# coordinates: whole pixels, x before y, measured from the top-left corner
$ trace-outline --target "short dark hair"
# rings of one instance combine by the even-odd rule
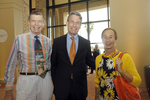
[[[81,21],[82,24],[82,18],[81,14],[77,11],[74,11],[70,12],[70,13],[67,19],[68,22],[72,14],[73,15],[79,16],[79,17]]]
[[[117,33],[114,29],[110,28],[107,28],[103,30],[101,36],[102,39],[103,37],[103,33],[107,30],[112,30],[114,32],[115,36],[115,40],[117,40]]]
[[[28,18],[28,21],[30,21],[31,15],[41,15],[43,18],[44,23],[45,21],[45,20],[44,16],[41,12],[37,10],[33,10],[30,14]]]

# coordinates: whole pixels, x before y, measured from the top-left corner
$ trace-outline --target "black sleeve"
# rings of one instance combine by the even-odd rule
[[[56,68],[57,66],[56,67],[57,62],[56,64],[57,60],[57,50],[56,41],[55,38],[53,44],[52,49],[51,62],[51,74],[53,83],[54,83],[55,77]]]
[[[88,51],[86,57],[86,61],[87,65],[94,68],[95,67],[95,63],[93,57],[92,56],[90,44],[90,41],[88,41],[87,45],[87,49]]]

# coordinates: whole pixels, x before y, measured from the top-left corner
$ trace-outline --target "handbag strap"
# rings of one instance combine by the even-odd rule
[[[121,59],[124,54],[124,53],[121,52],[118,57],[119,58]],[[116,72],[117,70],[117,65],[115,68]]]
[[[121,59],[124,53],[119,53],[121,54],[117,57]]]

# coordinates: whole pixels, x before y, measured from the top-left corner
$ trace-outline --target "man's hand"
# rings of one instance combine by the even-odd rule
[[[6,91],[4,100],[13,100],[13,95],[12,90],[7,90],[9,91]]]

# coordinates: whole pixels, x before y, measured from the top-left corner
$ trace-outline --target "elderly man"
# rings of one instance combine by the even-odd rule
[[[51,78],[50,73],[50,61],[51,47],[51,43],[50,39],[45,36],[41,34],[41,31],[44,26],[45,21],[44,18],[43,14],[39,11],[33,11],[29,16],[28,21],[30,28],[31,31],[28,33],[17,36],[16,37],[14,41],[10,55],[7,62],[6,67],[5,78],[4,78],[6,86],[6,91],[5,100],[12,100],[13,98],[13,93],[12,95],[14,76],[14,71],[18,60],[19,64],[19,71],[20,75],[17,81],[16,90],[17,90],[16,95],[16,100],[52,100],[52,91],[53,91]]]

